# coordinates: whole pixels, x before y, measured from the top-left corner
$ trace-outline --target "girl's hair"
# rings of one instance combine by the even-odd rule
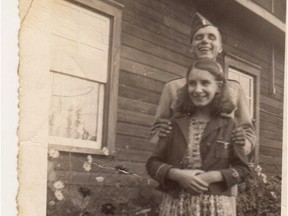
[[[192,70],[196,68],[210,72],[215,78],[217,82],[222,83],[219,85],[220,91],[216,92],[215,96],[210,105],[211,114],[214,116],[218,116],[222,113],[231,113],[235,109],[235,105],[233,103],[229,94],[228,88],[224,76],[222,68],[216,61],[208,59],[202,59],[197,61],[190,67],[188,69],[186,77],[186,84],[182,88],[178,90],[178,95],[175,109],[177,113],[186,114],[193,114],[196,110],[197,107],[193,104],[190,98],[188,91],[188,77]]]

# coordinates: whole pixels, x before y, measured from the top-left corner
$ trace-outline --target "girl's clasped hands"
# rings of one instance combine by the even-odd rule
[[[210,184],[214,182],[222,181],[222,177],[220,173],[216,171],[210,171],[206,172],[202,170],[198,169],[193,170],[189,169],[179,169],[173,168],[169,170],[168,177],[178,182],[183,188],[192,193],[194,192],[201,193],[208,191],[209,185]]]

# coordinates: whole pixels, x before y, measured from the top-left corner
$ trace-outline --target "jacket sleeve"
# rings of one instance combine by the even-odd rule
[[[224,169],[220,170],[221,173],[228,188],[234,186],[232,185],[238,184],[244,181],[245,177],[246,178],[250,171],[247,158],[242,147],[236,144],[232,144],[232,156],[230,161],[231,167],[232,168]]]
[[[171,139],[171,135],[168,135],[168,136],[164,138],[160,138],[151,157],[148,160],[146,164],[146,168],[148,173],[151,177],[157,181],[165,188],[165,184],[166,176],[170,168],[173,166],[166,163],[165,162],[166,158],[167,150],[169,147],[169,143]]]

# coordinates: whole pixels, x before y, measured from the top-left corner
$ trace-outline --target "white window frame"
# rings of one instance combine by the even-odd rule
[[[228,78],[229,80],[233,80],[234,79],[230,76],[232,71],[234,74],[239,77],[243,77],[247,79],[249,79],[250,83],[252,89],[250,89],[249,94],[250,95],[246,95],[246,98],[249,105],[250,105],[251,103],[251,107],[249,106],[249,113],[252,118],[256,118],[254,116],[254,104],[255,92],[255,88],[254,83],[255,77],[241,71],[240,71],[236,68],[230,67],[228,73]],[[243,85],[242,87],[245,93],[245,88]],[[241,83],[240,80],[239,82]],[[251,101],[252,103],[249,102]],[[236,81],[238,81],[237,79]]]
[[[228,72],[229,68],[235,69],[238,71],[253,77],[254,79],[254,101],[253,108],[254,110],[252,118],[253,123],[255,127],[257,139],[255,149],[252,153],[254,155],[250,155],[251,159],[255,161],[255,163],[259,163],[259,145],[260,123],[260,77],[261,67],[246,60],[231,54],[226,53],[224,57],[224,65],[225,77],[228,78]]]
[[[111,0],[93,0],[95,1],[87,0],[72,0],[67,2],[69,2],[77,4],[77,6],[87,8],[97,13],[102,14],[110,18],[110,36],[108,64],[108,80],[105,86],[104,95],[105,95],[104,104],[102,136],[102,143],[100,148],[91,148],[91,141],[87,140],[82,140],[70,138],[65,138],[49,136],[49,149],[53,148],[62,151],[95,154],[106,155],[111,155],[115,154],[116,126],[117,121],[118,95],[119,67],[120,69],[120,53],[121,43],[120,39],[121,29],[122,13],[123,5],[120,4]]]

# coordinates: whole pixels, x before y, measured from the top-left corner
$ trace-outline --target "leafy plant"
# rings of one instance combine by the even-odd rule
[[[281,215],[281,177],[277,175],[278,176],[268,176],[262,172],[262,168],[260,165],[256,165],[251,163],[250,165],[251,171],[248,177],[244,183],[239,186],[239,194],[237,198],[237,216],[276,216]]]

